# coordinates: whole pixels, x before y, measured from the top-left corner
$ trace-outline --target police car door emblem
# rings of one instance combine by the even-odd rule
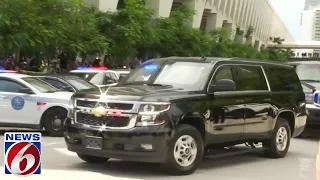
[[[12,108],[16,110],[20,110],[23,109],[25,102],[23,98],[18,96],[14,97],[11,101]]]

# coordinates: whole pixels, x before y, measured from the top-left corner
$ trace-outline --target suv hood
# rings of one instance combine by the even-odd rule
[[[99,91],[82,92],[78,92],[73,95],[74,98],[78,98],[99,99],[101,96],[101,94],[105,94],[107,99],[110,100],[134,101],[144,101],[151,102],[170,101],[176,99],[190,98],[196,96],[207,96],[200,92],[185,91],[177,89],[165,87],[141,85],[142,86],[117,86],[105,88],[101,88],[101,92]]]

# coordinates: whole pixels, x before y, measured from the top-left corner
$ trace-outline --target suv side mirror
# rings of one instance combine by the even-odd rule
[[[235,82],[233,80],[229,79],[219,79],[221,80],[217,80],[215,84],[211,85],[210,84],[209,91],[209,92],[213,92],[226,91],[234,91],[236,88]]]
[[[33,94],[33,91],[29,88],[22,88],[18,91],[21,93],[28,94]]]

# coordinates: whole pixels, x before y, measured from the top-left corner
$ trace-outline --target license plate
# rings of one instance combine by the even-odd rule
[[[96,149],[102,149],[103,145],[103,138],[99,137],[87,137],[83,140],[82,144],[87,148]]]

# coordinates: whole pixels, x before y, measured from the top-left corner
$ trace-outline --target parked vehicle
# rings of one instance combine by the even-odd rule
[[[303,86],[303,89],[306,97],[306,101],[307,105],[306,105],[308,113],[307,124],[308,125],[312,126],[313,125],[319,125],[320,123],[320,105],[318,101],[317,103],[319,95],[318,97],[314,95],[319,94],[320,88],[320,61],[297,61],[295,62],[290,62],[289,64],[295,67],[297,73]]]
[[[172,57],[168,58],[150,60],[133,70],[128,78],[117,86],[108,88],[104,95],[98,91],[84,92],[77,92],[72,96],[71,103],[73,111],[65,122],[65,139],[69,151],[76,152],[81,159],[88,162],[104,162],[111,158],[146,162],[161,163],[169,173],[181,175],[190,174],[196,170],[206,153],[211,149],[229,147],[245,143],[254,148],[261,142],[266,157],[277,158],[283,158],[288,152],[291,137],[297,137],[304,129],[307,117],[305,98],[299,79],[294,68],[289,65],[236,58],[201,58]]]
[[[113,69],[112,71],[116,72],[119,78],[119,81],[126,78],[130,74],[131,70],[129,69]]]
[[[80,91],[87,91],[99,89],[97,86],[89,82],[84,79],[77,76],[72,75],[68,74],[53,74],[51,75],[47,75],[37,76],[33,76],[40,79],[53,86],[61,91],[75,92]]]
[[[20,128],[43,129],[51,136],[63,136],[63,123],[67,116],[69,108],[69,101],[73,93],[67,92],[60,92],[55,88],[37,78],[28,75],[12,73],[1,73],[0,76],[0,127],[15,127]]]
[[[119,74],[114,71],[108,69],[103,67],[79,67],[77,68],[79,69],[70,71],[71,74],[83,78],[99,87],[113,86],[117,85],[117,84],[119,80]]]

